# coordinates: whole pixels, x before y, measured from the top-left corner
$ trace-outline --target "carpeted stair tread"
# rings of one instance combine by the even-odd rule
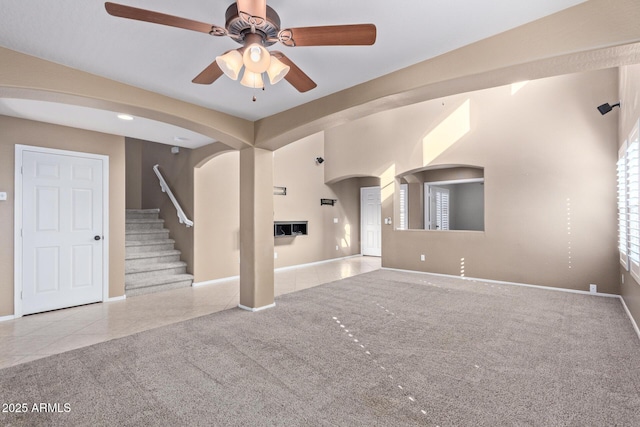
[[[178,250],[172,250],[161,251],[147,252],[137,253],[131,254],[127,254],[125,258],[127,260],[141,259],[159,257],[164,256],[175,255],[179,255],[182,253]]]
[[[151,209],[128,209],[127,208],[126,213],[159,213],[161,209],[155,208]]]
[[[180,261],[181,252],[175,248],[175,240],[169,238],[170,231],[164,227],[165,220],[159,218],[159,209],[130,209],[126,211],[125,262],[125,291],[128,297],[138,295],[190,286],[193,282],[193,276],[186,273],[187,263]]]
[[[149,240],[142,241],[130,240],[125,242],[125,246],[148,246],[162,244],[170,243],[174,244],[175,240],[168,238],[167,239]]]
[[[182,261],[175,261],[177,262],[163,263],[155,263],[146,265],[139,267],[133,267],[126,270],[125,278],[127,274],[131,274],[156,271],[162,270],[166,270],[176,268],[185,267],[187,266],[186,262]]]
[[[127,231],[126,235],[150,234],[159,233],[167,233],[170,231],[166,229],[149,229],[151,230],[142,229],[140,230],[131,230]]]
[[[164,276],[158,276],[146,278],[147,279],[138,280],[134,283],[126,283],[126,290],[129,291],[129,290],[162,285],[178,282],[193,280],[193,275],[184,273],[186,274],[179,274]]]
[[[160,219],[126,219],[126,224],[139,224],[158,223],[164,223],[164,220]]]

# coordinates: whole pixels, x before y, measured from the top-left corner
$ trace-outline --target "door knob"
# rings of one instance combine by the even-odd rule
[[[98,241],[101,240],[101,236],[97,235],[95,237],[94,235],[94,240]]]

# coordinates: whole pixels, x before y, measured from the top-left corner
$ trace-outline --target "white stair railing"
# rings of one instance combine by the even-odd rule
[[[188,227],[192,227],[194,223],[188,219],[186,215],[176,199],[161,173],[159,169],[159,165],[156,164],[153,169],[158,178],[160,182],[161,190],[166,193],[169,197],[173,204],[176,209],[178,218],[180,223],[184,224]]]

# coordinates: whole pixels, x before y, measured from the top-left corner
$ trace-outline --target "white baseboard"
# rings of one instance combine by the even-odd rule
[[[0,322],[8,321],[13,320],[17,317],[14,315],[7,315],[9,316],[4,316],[0,317]]]
[[[121,295],[123,296],[114,297],[106,299],[104,302],[112,302],[121,301],[126,299],[126,295]]]
[[[300,264],[291,266],[281,267],[274,269],[275,272],[285,271],[300,268],[313,266],[338,261],[344,260],[357,257],[362,257],[361,253],[360,254],[352,255],[338,258],[334,258],[313,262],[304,264]]]
[[[357,254],[339,258],[335,258],[303,264],[300,264],[291,266],[281,267],[274,269],[274,272],[278,272],[290,270],[317,265],[338,261],[349,259],[349,258],[362,257],[362,254]],[[209,285],[213,285],[222,283],[234,280],[238,280],[241,276],[230,276],[228,277],[195,283],[197,282],[192,283],[192,287],[197,287]]]
[[[237,306],[241,309],[252,312],[256,312],[264,310],[275,307],[277,305],[274,303],[266,306],[256,308],[252,308],[244,306],[240,304]]]
[[[463,277],[458,276],[410,270],[396,269],[383,267],[382,270],[398,271],[403,272],[414,273],[452,278],[456,278],[473,281],[480,281],[484,282],[508,285],[534,288],[571,293],[612,298],[618,298],[621,302],[626,313],[631,322],[634,329],[639,339],[640,339],[640,329],[628,308],[622,296],[620,295],[604,293],[585,291],[576,290],[561,288],[527,284],[486,279]]]
[[[640,339],[640,330],[636,322],[628,308],[622,296],[619,296],[621,302],[626,313],[629,318],[636,333],[639,339]]]
[[[213,285],[228,282],[233,280],[237,280],[241,277],[239,276],[231,276],[229,277],[228,277],[217,279],[207,281],[199,282],[195,283],[197,282],[192,283],[192,287],[197,287],[209,285]]]
[[[398,271],[402,272],[423,274],[451,278],[455,278],[470,281],[478,281],[499,284],[526,287],[547,290],[595,296],[615,298],[619,298],[621,295],[596,292],[598,293],[593,293],[589,291],[585,291],[570,289],[546,286],[537,285],[514,282],[503,281],[480,278],[466,277],[444,274],[427,272],[412,270],[396,269],[392,268],[382,267],[382,270]]]

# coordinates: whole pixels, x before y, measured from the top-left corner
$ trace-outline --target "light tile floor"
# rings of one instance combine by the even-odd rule
[[[0,368],[7,367],[102,342],[219,311],[234,308],[239,304],[239,279],[231,279],[219,283],[197,287],[192,287],[129,298],[121,301],[94,304],[31,315],[0,323]],[[275,292],[277,296],[378,269],[382,266],[380,258],[359,256],[322,263],[278,270],[275,274]]]

